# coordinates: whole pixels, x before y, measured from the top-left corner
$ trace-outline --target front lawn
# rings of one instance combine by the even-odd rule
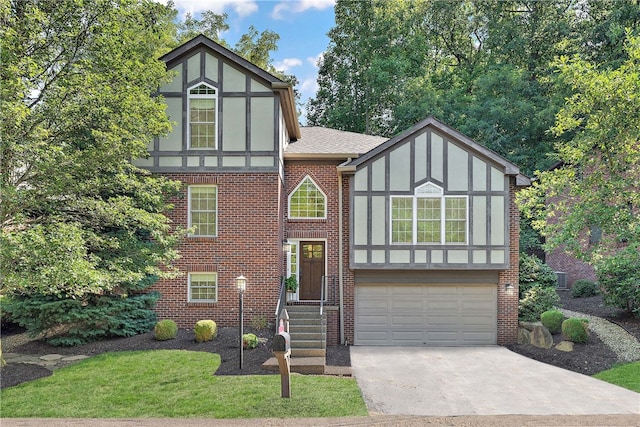
[[[640,361],[628,363],[629,364],[620,365],[602,372],[595,374],[594,377],[599,379],[625,388],[640,393]]]
[[[318,417],[361,416],[368,414],[355,379],[291,374],[291,399],[280,398],[280,375],[232,376],[213,376],[221,362],[217,354],[179,350],[158,350],[153,351],[115,352],[102,354],[54,372],[52,376],[1,390],[2,418],[32,417],[77,418],[185,417],[206,418]]]

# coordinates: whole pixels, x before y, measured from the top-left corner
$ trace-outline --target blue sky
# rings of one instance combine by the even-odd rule
[[[227,13],[230,30],[221,35],[232,47],[252,24],[259,32],[270,30],[279,34],[278,51],[271,54],[276,68],[297,77],[299,81],[298,89],[301,93],[302,102],[306,102],[309,98],[314,96],[317,88],[317,61],[327,47],[329,40],[326,34],[334,25],[334,8],[335,0],[173,0],[182,17],[187,11],[196,16],[203,11],[211,10],[217,13]],[[305,123],[305,117],[300,119]]]

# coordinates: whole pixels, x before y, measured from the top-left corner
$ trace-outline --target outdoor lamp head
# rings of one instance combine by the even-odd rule
[[[236,278],[236,284],[238,291],[242,293],[243,292],[246,290],[246,285],[247,281],[245,277],[242,275]]]

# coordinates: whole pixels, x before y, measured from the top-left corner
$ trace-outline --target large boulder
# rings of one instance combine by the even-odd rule
[[[531,342],[530,335],[531,334],[529,330],[525,328],[519,326],[518,330],[517,339],[517,343],[521,345],[524,344],[528,344]]]
[[[559,343],[558,343],[555,348],[560,351],[567,352],[572,352],[574,347],[574,346],[573,342],[569,341],[563,341]]]
[[[551,334],[547,328],[540,324],[535,326],[534,327],[530,335],[530,343],[534,346],[540,348],[550,349],[553,345],[553,338]]]

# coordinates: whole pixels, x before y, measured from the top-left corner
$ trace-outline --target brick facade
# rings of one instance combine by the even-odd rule
[[[282,225],[282,205],[278,196],[282,188],[280,176],[276,173],[254,173],[232,174],[228,173],[202,174],[164,174],[171,179],[179,180],[185,184],[182,195],[172,201],[175,207],[169,216],[175,227],[186,227],[188,211],[187,200],[187,186],[191,184],[217,185],[218,237],[186,237],[179,248],[181,256],[174,264],[180,273],[179,277],[159,281],[153,288],[162,294],[156,309],[159,319],[172,318],[181,328],[190,328],[200,319],[213,319],[220,327],[237,325],[239,298],[234,279],[243,274],[247,279],[247,288],[244,298],[245,323],[262,316],[271,323],[275,320],[275,309],[279,294],[280,279],[283,274]],[[214,303],[188,303],[188,275],[192,272],[217,272],[218,300]]]
[[[574,284],[576,280],[585,279],[593,281],[597,280],[594,269],[591,265],[577,259],[560,248],[558,248],[547,254],[545,259],[547,264],[556,272],[563,272],[567,273],[567,284],[569,288]]]
[[[517,338],[519,291],[518,293],[519,275],[519,211],[515,203],[516,186],[514,177],[512,177],[509,188],[510,197],[509,212],[509,269],[499,271],[497,295],[497,304],[498,308],[497,319],[497,344],[502,345],[510,344],[516,342]],[[507,285],[511,285],[511,289],[507,290]]]

